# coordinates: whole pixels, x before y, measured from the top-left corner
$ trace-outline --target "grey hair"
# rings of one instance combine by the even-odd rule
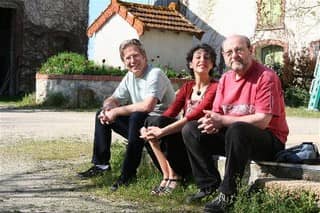
[[[124,51],[128,46],[133,45],[135,46],[139,49],[140,53],[146,57],[146,52],[144,46],[143,48],[143,44],[139,41],[141,40],[135,39],[128,39],[130,40],[126,40],[121,43],[119,48],[120,56],[121,60],[124,61]]]
[[[223,47],[226,40],[231,37],[237,37],[241,39],[246,43],[247,47],[247,48],[251,48],[251,44],[250,40],[247,36],[241,35],[233,35],[229,37],[228,37],[223,41],[221,46],[223,51]]]

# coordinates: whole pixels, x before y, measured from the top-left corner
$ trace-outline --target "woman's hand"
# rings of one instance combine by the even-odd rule
[[[150,127],[146,128],[147,127],[142,127],[140,130],[140,138],[141,138],[152,143],[154,143],[158,142],[158,141],[153,131],[154,131],[154,127]],[[157,126],[156,128],[158,128]]]
[[[150,126],[152,127],[148,127],[147,130],[147,136],[148,140],[152,140],[157,139],[157,140],[161,138],[162,134],[162,129],[158,127],[154,126]]]

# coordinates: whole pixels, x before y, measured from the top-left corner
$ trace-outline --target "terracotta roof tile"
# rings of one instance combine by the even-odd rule
[[[112,15],[116,13],[123,17],[124,19],[136,29],[139,35],[143,34],[145,30],[152,28],[154,29],[167,30],[179,32],[185,32],[190,33],[194,35],[200,39],[204,32],[193,24],[180,13],[175,9],[176,7],[175,3],[171,3],[168,7],[156,6],[143,4],[123,2],[115,0],[112,0],[111,4],[105,9],[102,13],[89,27],[87,33],[90,37],[102,27],[109,19]]]

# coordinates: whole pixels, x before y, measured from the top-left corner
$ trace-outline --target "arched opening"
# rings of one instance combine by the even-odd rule
[[[283,55],[284,51],[282,46],[274,45],[270,45],[262,48],[261,49],[261,59],[262,63],[270,67],[277,67],[283,65]]]

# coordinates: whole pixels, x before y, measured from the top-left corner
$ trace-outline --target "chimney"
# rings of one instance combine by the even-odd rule
[[[179,7],[177,3],[173,2],[171,2],[168,6],[168,8],[174,10],[178,11],[179,9]]]

